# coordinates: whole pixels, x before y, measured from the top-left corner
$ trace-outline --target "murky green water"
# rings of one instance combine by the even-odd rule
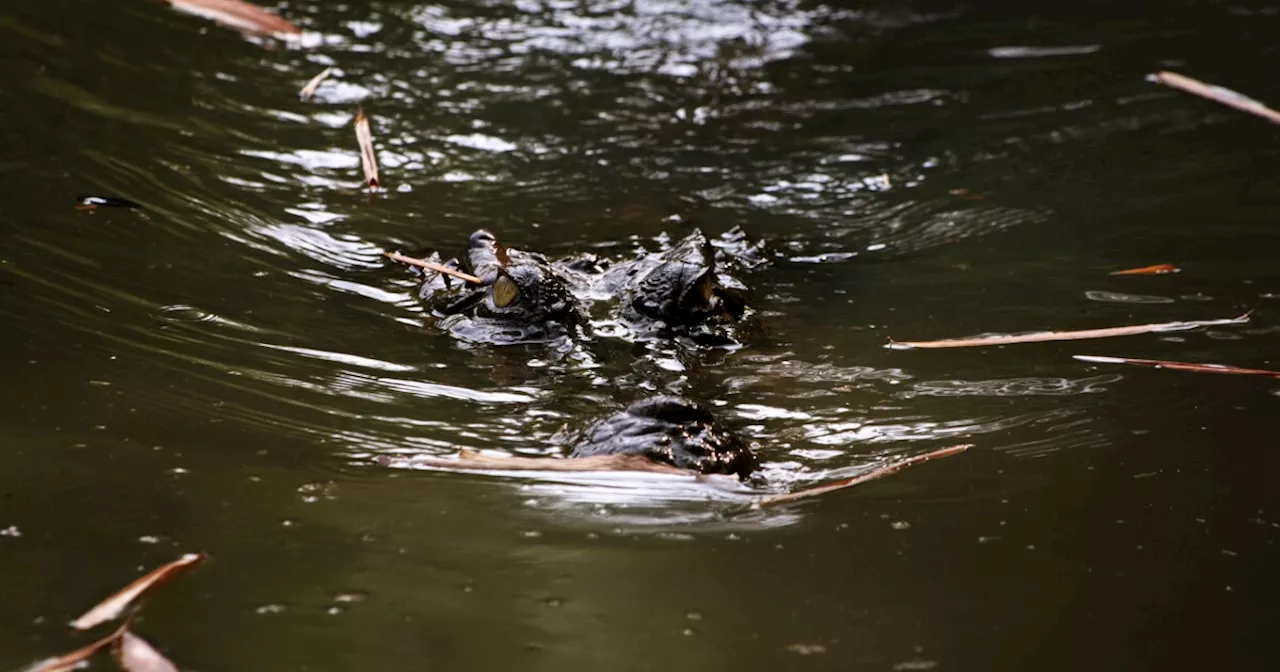
[[[1170,68],[1280,104],[1280,8],[1261,1],[1055,4],[712,2],[293,2],[273,8],[325,39],[305,51],[252,40],[156,4],[10,1],[0,8],[0,367],[0,668],[9,669],[83,644],[63,624],[144,569],[199,549],[213,560],[149,603],[137,628],[184,667],[203,670],[580,669],[1136,670],[1193,666],[1258,670],[1274,666],[1280,497],[1274,486],[1278,381],[1085,364],[1071,354],[1120,355],[1277,368],[1280,130],[1264,121],[1144,82],[1145,73]],[[466,346],[425,328],[410,275],[381,258],[381,250],[459,252],[471,230],[487,226],[513,245],[553,253],[622,252],[698,226],[716,234],[737,225],[770,241],[784,258],[749,277],[759,296],[759,331],[742,351],[679,359],[606,340],[590,344],[591,366],[537,349]],[[644,478],[505,478],[407,469],[409,457],[468,448],[553,453],[552,435],[657,389],[701,400],[759,444],[767,477],[780,487],[814,484],[889,458],[971,441],[973,451],[871,484],[768,513],[743,513],[732,495]],[[1253,308],[1252,323],[1175,334],[965,350],[887,351],[886,340],[1232,317]],[[387,193],[363,195],[351,117],[361,101],[372,118]],[[132,198],[145,209],[75,211],[74,196],[87,193]],[[1179,275],[1113,278],[1108,271],[1168,261],[1183,267]],[[296,89],[330,64],[340,73],[306,103]]]

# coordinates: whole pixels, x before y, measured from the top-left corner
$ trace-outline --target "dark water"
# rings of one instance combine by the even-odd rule
[[[590,2],[294,2],[274,8],[324,39],[311,50],[252,40],[156,4],[9,0],[0,10],[0,359],[6,383],[0,387],[0,670],[81,645],[63,624],[143,569],[199,549],[214,560],[153,598],[137,628],[183,666],[202,670],[609,669],[1107,670],[1275,667],[1280,499],[1275,482],[1277,381],[1085,364],[1071,354],[1119,355],[1279,368],[1280,130],[1264,121],[1143,81],[1145,73],[1170,68],[1280,104],[1280,7],[1262,2],[1028,3]],[[466,346],[425,328],[409,274],[380,257],[382,250],[458,252],[471,230],[488,226],[513,245],[559,254],[589,249],[621,253],[697,226],[716,234],[738,225],[770,241],[786,258],[750,276],[759,296],[759,330],[744,350],[690,358],[606,341],[590,344],[590,360],[556,359],[540,348]],[[742,494],[642,478],[505,478],[407,469],[409,456],[472,449],[551,454],[554,433],[659,389],[705,402],[757,443],[776,487],[814,484],[892,458],[968,441],[974,450],[878,482],[768,513],[742,513]],[[1101,341],[903,353],[882,348],[887,340],[1232,317],[1253,308],[1251,324]],[[363,195],[350,118],[362,101],[373,120],[387,193]],[[82,192],[134,199],[144,210],[73,210]],[[1182,266],[1180,275],[1112,278],[1110,270],[1166,262]],[[341,71],[307,103],[296,89],[327,65]]]

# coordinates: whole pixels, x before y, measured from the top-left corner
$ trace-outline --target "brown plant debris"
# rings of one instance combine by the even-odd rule
[[[960,454],[973,446],[970,444],[960,444],[904,459],[896,463],[876,469],[858,476],[790,493],[763,497],[757,501],[757,505],[762,507],[786,503],[823,494],[850,487],[887,476],[907,467],[940,458]]]
[[[365,178],[366,185],[371,189],[375,189],[381,186],[379,178],[378,168],[369,121],[362,107],[359,107],[354,122],[357,139],[361,155],[361,163]]]
[[[484,284],[484,280],[478,277],[449,267],[441,264],[417,258],[410,257],[392,252],[384,252],[386,256],[396,261],[446,274],[474,284]]]
[[[1259,375],[1280,378],[1280,371],[1276,371],[1242,368],[1228,365],[1195,363],[1148,359],[1087,355],[1074,355],[1073,359],[1095,363],[1106,363],[1127,364],[1182,371],[1238,375]]]
[[[1154,275],[1175,273],[1179,273],[1180,269],[1172,264],[1165,263],[1142,267],[1115,271],[1112,272],[1108,275]]]
[[[1159,332],[1181,331],[1200,327],[1242,324],[1249,322],[1249,313],[1234,318],[1196,321],[1180,321],[1073,331],[1057,331],[1037,332],[1013,335],[997,335],[927,341],[910,341],[900,342],[892,341],[885,346],[892,349],[943,348],[973,347],[1038,342],[1094,339],[1125,336]]]
[[[685,474],[693,473],[674,466],[653,461],[645,457],[636,455],[604,455],[574,458],[533,457],[523,456],[490,456],[471,450],[464,449],[454,458],[419,457],[414,459],[414,464],[448,469],[467,470],[555,471],[583,472],[588,471],[632,471],[656,473]]]
[[[310,98],[315,94],[322,82],[331,76],[335,71],[335,67],[327,67],[317,75],[310,80],[299,92],[299,96],[302,100],[306,100]]]
[[[1274,123],[1280,123],[1280,112],[1268,107],[1262,103],[1230,89],[1210,84],[1173,72],[1163,71],[1148,75],[1148,80],[1187,92],[1219,103],[1247,113],[1262,117]]]
[[[166,0],[174,9],[212,20],[233,29],[245,32],[273,35],[285,38],[295,38],[302,35],[302,29],[283,18],[242,0]]]
[[[38,662],[22,672],[64,672],[80,668],[83,664],[105,648],[113,644],[128,630],[129,624],[125,623],[108,635],[86,646],[58,657]]]
[[[121,668],[129,672],[178,672],[178,668],[174,664],[142,638],[125,628],[120,634],[116,642],[116,659]]]
[[[70,624],[78,630],[86,630],[104,622],[117,618],[131,604],[151,589],[166,582],[179,573],[201,562],[205,556],[200,553],[186,554],[178,559],[161,566],[132,582],[91,609]]]

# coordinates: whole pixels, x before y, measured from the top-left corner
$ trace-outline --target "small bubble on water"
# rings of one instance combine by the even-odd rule
[[[367,597],[363,594],[353,592],[351,593],[340,593],[334,596],[334,601],[338,603],[354,603],[364,601]]]
[[[337,615],[343,613],[344,609],[340,607],[336,606],[331,606],[326,610],[326,614],[331,615]]]
[[[686,619],[693,621],[700,621],[704,618],[701,613],[696,611],[691,611],[686,614]]]
[[[789,651],[801,655],[812,655],[825,653],[826,649],[823,645],[815,643],[795,643],[785,647]]]
[[[891,522],[891,528],[895,530],[905,530],[910,528],[912,526],[908,521],[902,520]]]
[[[16,525],[11,525],[0,530],[0,536],[9,537],[19,537],[23,535]]]
[[[682,635],[687,636],[692,636],[696,634],[694,630],[691,628],[686,628],[682,630]]]
[[[274,614],[283,612],[285,610],[285,606],[280,604],[267,604],[258,607],[255,609],[255,613],[260,614]]]
[[[541,537],[543,533],[539,531],[535,530],[524,531],[523,536],[530,538],[537,538]]]
[[[546,599],[543,601],[545,605],[554,608],[559,607],[563,604],[563,600],[560,598],[552,597]]]
[[[155,544],[159,543],[160,539],[158,536],[149,535],[145,535],[138,538],[139,543],[151,544]]]

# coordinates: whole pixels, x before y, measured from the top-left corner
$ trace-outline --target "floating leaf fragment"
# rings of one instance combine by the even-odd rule
[[[1280,123],[1280,112],[1268,107],[1259,101],[1227,88],[1209,84],[1174,72],[1162,71],[1147,76],[1148,80],[1181,90],[1266,119],[1274,123]]]
[[[972,444],[960,444],[904,459],[896,463],[876,469],[858,476],[790,493],[763,497],[755,503],[762,507],[786,503],[835,491],[887,476],[907,467],[923,463],[931,460],[958,454],[972,447]]]
[[[286,39],[298,39],[303,31],[297,26],[283,18],[242,0],[166,0],[173,8],[183,12],[209,19],[233,29],[251,33],[270,35]]]
[[[358,109],[354,124],[361,155],[361,162],[366,184],[371,189],[377,189],[380,185],[376,156],[373,146],[372,136],[368,119],[361,105]]]
[[[987,194],[986,192],[976,193],[962,187],[963,188],[954,188],[948,191],[950,194],[966,200],[981,200],[985,198]]]
[[[116,655],[119,666],[128,672],[178,672],[178,668],[169,660],[142,638],[127,629],[122,631],[116,643]]]
[[[80,668],[83,664],[102,650],[115,642],[127,631],[130,624],[126,623],[110,634],[86,646],[61,656],[39,662],[22,672],[64,672]]]
[[[299,95],[302,100],[306,100],[312,97],[318,89],[322,82],[335,72],[335,67],[328,67],[314,77],[300,90]]]
[[[1134,335],[1158,332],[1181,331],[1200,327],[1242,324],[1249,322],[1250,313],[1234,318],[1197,321],[1180,321],[1074,331],[1059,331],[1037,332],[1014,335],[1000,335],[928,341],[902,342],[892,341],[884,347],[893,349],[940,348],[975,347],[1035,342],[1094,339]]]
[[[75,209],[82,210],[91,210],[103,207],[140,208],[141,204],[122,198],[105,196],[81,195],[76,197],[77,204]]]
[[[688,474],[692,472],[670,465],[656,462],[640,455],[603,455],[573,458],[528,457],[524,456],[495,456],[482,454],[472,450],[462,449],[455,458],[418,457],[414,459],[414,464],[448,469],[469,470],[552,471],[582,472],[587,471],[635,471],[655,473]]]
[[[202,553],[185,554],[178,559],[161,566],[134,581],[127,586],[100,603],[71,623],[72,627],[82,630],[86,630],[104,622],[117,618],[129,605],[151,589],[167,581],[180,572],[202,561],[205,557]]]
[[[1280,378],[1280,371],[1275,371],[1243,368],[1227,365],[1179,362],[1175,361],[1087,355],[1074,355],[1074,359],[1087,362],[1128,364],[1183,371],[1239,375],[1259,375]]]
[[[1181,272],[1182,270],[1172,264],[1164,263],[1144,267],[1113,271],[1108,275],[1153,275],[1175,273]]]
[[[449,267],[441,264],[421,259],[405,256],[398,253],[390,252],[385,252],[384,255],[396,261],[446,274],[474,284],[484,284],[484,280],[478,277]]]

